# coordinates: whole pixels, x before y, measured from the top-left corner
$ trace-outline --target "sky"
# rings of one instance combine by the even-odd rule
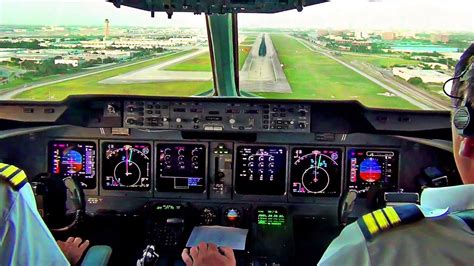
[[[303,13],[295,10],[274,14],[239,14],[239,27],[244,28],[250,27],[261,28],[265,27],[286,28],[322,28],[368,30],[405,30],[474,31],[474,0],[469,0],[335,0],[331,2],[304,8]],[[165,13],[157,13],[153,19],[148,12],[125,7],[119,9],[104,0],[0,0],[0,25],[37,25],[66,26],[71,25],[98,26],[102,25],[105,18],[109,19],[112,26],[191,27],[205,27],[204,15],[194,15],[190,13],[176,13],[171,20],[168,20]]]

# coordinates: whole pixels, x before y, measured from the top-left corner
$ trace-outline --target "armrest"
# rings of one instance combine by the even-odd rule
[[[111,247],[104,245],[98,245],[96,246],[92,246],[87,252],[85,256],[81,265],[84,266],[99,266],[104,265],[104,266],[108,264],[112,251]]]

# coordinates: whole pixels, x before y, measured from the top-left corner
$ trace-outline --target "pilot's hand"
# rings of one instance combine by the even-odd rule
[[[235,266],[236,262],[232,248],[226,247],[222,247],[218,248],[215,244],[211,243],[202,243],[197,246],[190,249],[185,248],[181,255],[183,260],[187,266]]]
[[[65,256],[71,264],[72,265],[76,265],[81,258],[84,252],[88,247],[90,243],[89,242],[88,240],[83,241],[81,238],[75,237],[77,238],[71,237],[69,237],[65,242],[63,241],[57,241],[57,243]]]

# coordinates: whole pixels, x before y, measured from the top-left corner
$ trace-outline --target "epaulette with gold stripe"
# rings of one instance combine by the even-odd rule
[[[27,177],[24,171],[20,169],[15,166],[6,164],[4,163],[0,163],[0,179],[4,179],[9,183],[10,183],[15,190],[20,190],[28,181],[27,182]]]
[[[410,205],[405,205],[390,207],[383,208],[367,214],[359,218],[357,222],[366,240],[370,240],[376,235],[381,232],[386,231],[404,224],[407,224],[415,222],[424,218],[423,214],[417,205],[413,204],[408,204]]]

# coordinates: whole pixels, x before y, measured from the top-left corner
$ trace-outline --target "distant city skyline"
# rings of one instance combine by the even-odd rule
[[[474,0],[452,0],[447,4],[432,0],[380,0],[376,1],[360,0],[335,0],[328,3],[304,8],[303,12],[300,13],[294,10],[275,14],[239,14],[239,27],[244,28],[322,28],[368,30],[383,30],[392,31],[401,30],[424,31],[465,31],[474,32],[474,17],[471,12],[474,8]],[[205,27],[204,15],[194,15],[190,13],[175,13],[170,21],[164,13],[157,13],[154,18],[150,18],[150,14],[140,10],[123,7],[119,9],[103,0],[0,0],[0,25],[74,26],[101,26],[106,18],[110,20],[111,28],[121,26],[168,27]]]

